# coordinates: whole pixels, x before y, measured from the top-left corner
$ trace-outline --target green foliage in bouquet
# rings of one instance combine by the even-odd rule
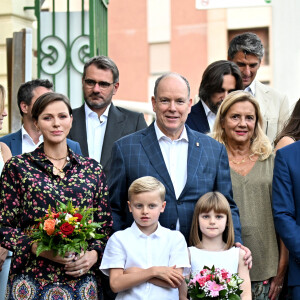
[[[44,251],[53,251],[55,255],[59,255],[63,257],[69,252],[72,253],[81,253],[82,251],[86,252],[88,245],[88,240],[93,239],[100,239],[106,236],[103,234],[99,234],[95,231],[102,226],[106,222],[99,223],[93,222],[93,212],[97,210],[97,208],[88,208],[86,207],[82,208],[74,207],[71,201],[68,201],[67,205],[57,200],[59,206],[54,210],[49,204],[48,212],[44,217],[37,219],[38,224],[32,232],[32,237],[37,244],[36,256],[39,256]]]

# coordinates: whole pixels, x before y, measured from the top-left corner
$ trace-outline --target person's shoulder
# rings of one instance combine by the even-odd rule
[[[138,240],[138,238],[136,234],[134,232],[131,227],[128,227],[128,228],[114,232],[112,236],[108,239],[111,239],[113,243],[119,242],[117,243],[126,245],[125,244],[129,246],[128,242],[129,236],[131,240]]]
[[[135,143],[139,143],[141,139],[141,138],[145,136],[149,130],[149,127],[142,129],[138,131],[132,133],[120,138],[120,139],[115,142],[115,143],[120,145],[123,144],[123,145]]]
[[[115,106],[114,104],[114,108],[120,112],[130,117],[137,118],[139,118],[142,113],[140,112],[136,112],[119,106]]]
[[[278,142],[276,146],[275,151],[276,151],[282,148],[295,142],[295,139],[292,137],[287,136],[283,136]]]
[[[0,144],[2,155],[4,162],[5,162],[12,157],[12,154],[10,149],[4,142],[0,142]]]
[[[8,134],[0,138],[0,142],[5,142],[3,143],[9,142],[13,139],[15,138],[19,135],[21,135],[21,134],[19,129],[18,131]]]
[[[280,155],[284,155],[288,156],[292,153],[294,152],[296,153],[300,152],[300,140],[298,141],[293,143],[286,146],[282,148],[277,150],[276,155],[276,156],[280,154]]]
[[[238,249],[239,253],[239,261],[243,261],[242,262],[244,261],[244,257],[246,253],[245,250],[244,250],[241,248],[235,248]]]
[[[264,84],[259,81],[256,81],[256,89],[260,89],[264,91],[265,92],[267,92],[272,95],[275,99],[279,99],[283,100],[287,98],[287,95],[286,95],[282,93],[276,89],[268,85]]]
[[[161,226],[160,225],[160,229],[162,233],[163,237],[167,238],[173,242],[176,243],[179,241],[177,240],[185,240],[184,236],[183,235],[180,231],[176,230],[172,230],[168,228]]]

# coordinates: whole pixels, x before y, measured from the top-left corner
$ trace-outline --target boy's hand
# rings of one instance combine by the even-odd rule
[[[154,278],[155,277],[164,281],[168,283],[171,287],[176,288],[178,288],[181,284],[184,279],[184,277],[179,270],[177,270],[175,265],[172,267],[167,267],[163,266],[157,267],[153,267],[154,274]]]

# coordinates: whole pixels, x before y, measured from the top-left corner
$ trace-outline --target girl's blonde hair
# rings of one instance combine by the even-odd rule
[[[203,195],[196,203],[193,216],[189,242],[190,242],[190,246],[199,246],[202,239],[202,232],[200,231],[199,220],[199,215],[203,213],[207,213],[212,210],[216,213],[226,214],[227,218],[227,224],[224,232],[223,233],[223,240],[225,243],[225,250],[230,249],[234,244],[234,230],[231,211],[229,204],[225,196],[219,192],[215,191],[216,192],[210,192]]]
[[[251,144],[250,149],[252,153],[258,155],[260,160],[262,161],[266,159],[271,155],[272,151],[272,146],[268,138],[264,133],[262,129],[263,121],[259,105],[257,101],[250,93],[241,91],[234,91],[227,95],[219,108],[211,135],[215,139],[226,146],[227,146],[227,139],[225,131],[222,125],[229,110],[235,103],[247,101],[253,104],[255,109],[256,117],[256,122],[254,131],[253,136],[251,139]]]
[[[4,87],[0,84],[0,113],[2,113],[3,112],[5,103],[4,104],[5,100],[5,91]]]

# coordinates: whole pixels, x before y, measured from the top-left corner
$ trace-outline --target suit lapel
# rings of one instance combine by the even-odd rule
[[[268,105],[274,102],[269,100],[269,90],[262,84],[258,81],[256,81],[256,86],[255,97],[256,99],[259,103],[261,112],[263,116],[264,118],[265,116],[265,115],[268,110]]]
[[[127,118],[128,117],[121,112],[112,104],[111,105],[108,115],[106,129],[104,137],[102,150],[100,162],[104,169],[109,160],[111,156],[111,150],[113,146],[113,143],[123,136],[123,134],[124,124]]]
[[[17,131],[11,141],[11,149],[12,155],[17,155],[22,154],[22,129],[18,130],[20,131]]]
[[[73,123],[70,136],[70,139],[74,140],[78,142],[79,142],[83,156],[89,157],[87,141],[86,122],[84,103],[78,110],[74,111],[73,116]]]
[[[205,112],[204,108],[200,99],[199,101],[196,105],[197,109],[197,118],[196,123],[195,121],[197,127],[199,131],[205,133],[210,132],[209,124]]]
[[[152,123],[145,131],[145,136],[141,139],[141,143],[147,156],[148,156],[149,160],[150,163],[160,176],[164,184],[169,187],[170,190],[175,194],[174,188],[163,157],[157,138],[154,127],[154,123]]]
[[[196,176],[196,173],[201,163],[201,158],[203,150],[203,148],[201,145],[201,139],[194,134],[188,126],[186,126],[187,133],[189,141],[188,151],[187,170],[187,181],[185,186],[179,198],[183,196],[185,192],[189,190],[190,186],[190,185],[193,181],[194,176]]]

